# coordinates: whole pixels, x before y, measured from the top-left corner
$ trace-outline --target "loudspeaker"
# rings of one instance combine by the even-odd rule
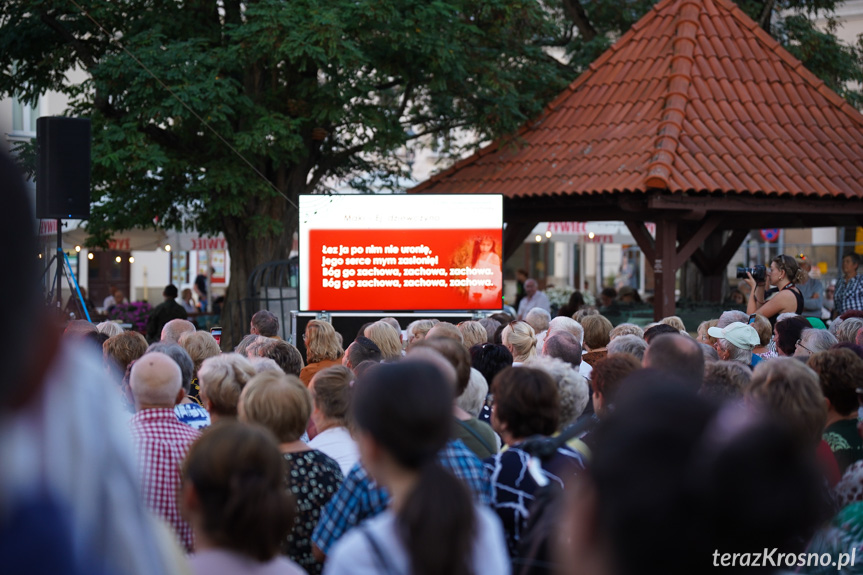
[[[88,219],[90,215],[91,125],[89,119],[58,117],[39,117],[37,121],[37,169],[36,192],[36,217],[44,219]]]

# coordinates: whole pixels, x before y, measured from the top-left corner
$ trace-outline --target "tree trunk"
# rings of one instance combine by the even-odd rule
[[[243,216],[227,216],[223,218],[223,226],[231,261],[231,277],[222,314],[222,350],[233,349],[249,331],[249,324],[252,314],[258,309],[253,309],[252,294],[248,294],[248,281],[254,269],[261,264],[275,260],[288,259],[291,248],[293,236],[298,224],[298,210],[282,196],[266,198],[254,198],[250,200]],[[273,218],[281,224],[282,230],[279,235],[266,235],[254,225],[261,218]],[[296,204],[298,194],[295,187],[293,191],[285,191],[286,195]],[[283,189],[294,186],[279,187]]]

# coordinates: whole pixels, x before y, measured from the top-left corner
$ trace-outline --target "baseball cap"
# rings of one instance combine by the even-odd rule
[[[733,322],[724,328],[712,327],[708,328],[708,334],[713,337],[727,340],[736,347],[750,351],[756,346],[760,344],[760,339],[756,330],[752,327],[746,324],[739,322]]]

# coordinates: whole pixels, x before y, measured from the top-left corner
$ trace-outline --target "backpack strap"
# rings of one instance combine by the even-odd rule
[[[359,527],[359,529],[369,544],[376,559],[378,564],[383,568],[381,572],[384,575],[400,575],[398,571],[393,567],[388,557],[384,552],[377,540],[367,528],[362,523]]]
[[[497,450],[488,444],[488,442],[475,430],[469,425],[463,421],[457,418],[454,418],[458,425],[469,432],[472,436],[480,442],[480,443],[489,453],[494,454]]]

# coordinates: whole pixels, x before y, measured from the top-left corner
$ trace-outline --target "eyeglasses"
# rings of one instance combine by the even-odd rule
[[[815,352],[806,347],[801,343],[803,341],[800,339],[798,339],[795,344],[796,349],[797,347],[801,348],[805,350],[811,354],[815,353]]]

